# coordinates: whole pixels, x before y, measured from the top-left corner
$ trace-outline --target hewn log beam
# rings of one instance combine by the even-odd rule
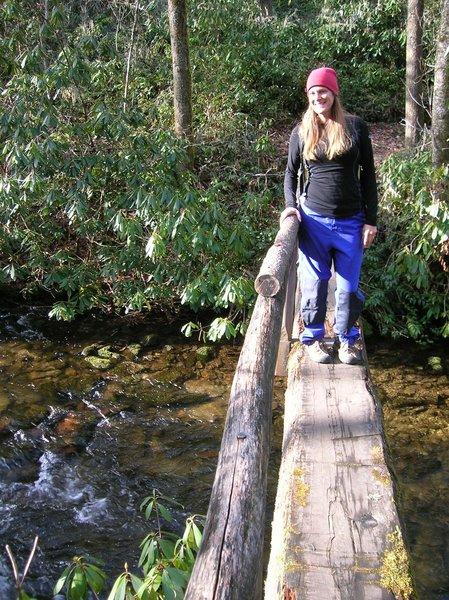
[[[396,598],[409,598],[411,585],[394,494],[394,484],[387,466],[387,454],[382,427],[381,408],[372,391],[365,365],[344,365],[337,361],[332,365],[312,363],[299,344],[290,353],[288,371],[288,386],[285,399],[284,434],[275,510],[273,520],[270,557],[265,588],[264,600],[283,600],[288,597],[306,600],[344,599],[359,600],[392,600]],[[392,559],[397,570],[391,571]]]

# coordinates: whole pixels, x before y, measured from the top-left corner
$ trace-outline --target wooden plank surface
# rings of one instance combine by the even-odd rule
[[[286,395],[283,453],[273,525],[272,546],[265,588],[265,599],[338,600],[382,600],[394,598],[393,594],[380,586],[379,570],[388,545],[388,537],[399,525],[391,478],[386,466],[381,417],[375,399],[369,390],[367,368],[341,364],[336,357],[333,365],[314,364],[304,355],[300,345],[296,343],[289,357],[288,389]]]
[[[288,360],[289,354],[293,341],[298,341],[301,327],[300,305],[301,301],[301,294],[300,275],[297,269],[297,252],[294,252],[287,272],[285,301],[279,348],[275,374],[282,377],[287,376],[288,370]],[[336,301],[335,297],[336,281],[334,269],[332,267],[332,275],[329,281],[328,290],[325,329],[327,336],[332,336]]]

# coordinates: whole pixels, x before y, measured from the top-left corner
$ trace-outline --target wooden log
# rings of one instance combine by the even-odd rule
[[[298,253],[296,248],[294,248],[291,255],[285,284],[286,286],[285,298],[282,321],[279,347],[275,370],[275,375],[283,377],[287,375],[287,367],[295,318],[297,318],[297,257]]]
[[[280,228],[273,244],[268,251],[262,264],[258,275],[255,282],[255,288],[258,294],[267,297],[275,296],[279,291],[284,281],[287,269],[290,263],[290,258],[294,250],[297,246],[297,238],[299,222],[296,216],[289,216],[282,221]]]
[[[276,297],[258,297],[242,349],[233,381],[216,474],[209,505],[203,540],[185,596],[185,600],[261,600],[263,584],[262,576],[267,474],[270,445],[274,371],[278,348],[285,291],[283,285],[280,292]]]
[[[392,482],[386,462],[380,410],[368,384],[367,367],[343,365],[335,358],[335,364],[325,365],[310,362],[299,343],[290,354],[288,386],[286,396],[283,449],[272,534],[272,545],[265,587],[265,600],[283,600],[288,597],[304,600],[393,600],[393,593],[381,585],[381,574],[394,534],[401,535]]]

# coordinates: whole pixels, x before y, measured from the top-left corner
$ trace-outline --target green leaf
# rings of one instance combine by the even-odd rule
[[[143,584],[143,581],[139,578],[136,576],[132,574],[130,574],[130,578],[131,582],[133,588],[136,593],[140,590]]]
[[[73,578],[69,585],[69,591],[71,600],[84,600],[87,590],[87,582],[84,573],[78,568],[76,568]]]
[[[108,598],[108,600],[124,600],[125,598],[127,585],[128,581],[127,580],[127,576],[125,575],[126,576],[122,576],[116,588],[113,596]]]
[[[173,558],[174,554],[174,545],[171,541],[163,539],[159,539],[159,545],[165,557],[169,559]]]
[[[109,594],[107,600],[115,600],[116,596],[117,593],[122,584],[122,583],[124,579],[126,583],[126,577],[127,577],[126,573],[124,573],[119,576],[115,581]]]
[[[19,593],[18,600],[36,600],[36,599],[28,595],[25,591],[21,590]]]
[[[85,569],[85,573],[88,585],[97,594],[103,590],[104,586],[106,577],[105,573],[93,565],[86,565]]]
[[[170,579],[174,585],[174,587],[180,589],[178,590],[183,590],[187,583],[189,579],[189,574],[182,570],[168,566],[166,570]]]
[[[144,545],[139,559],[138,566],[144,568],[144,572],[148,572],[149,568],[150,568],[154,565],[157,555],[157,543],[154,538],[154,534],[152,534]]]
[[[67,579],[71,578],[70,577],[71,571],[75,568],[71,565],[69,565],[63,572],[62,574],[54,586],[53,595],[57,595],[63,588],[66,583]]]
[[[169,510],[162,504],[159,504],[158,507],[161,514],[166,521],[170,523],[173,522],[173,517]]]
[[[172,583],[166,572],[164,571],[162,575],[162,587],[164,595],[164,600],[176,600],[177,596],[175,592],[172,587]],[[178,598],[180,597],[179,595]]]
[[[192,526],[195,539],[196,547],[198,548],[200,547],[203,535],[201,531],[198,527],[194,522],[192,522]]]
[[[177,507],[183,508],[183,505],[172,498],[168,496],[158,493],[158,497],[168,503],[174,506],[179,506]]]

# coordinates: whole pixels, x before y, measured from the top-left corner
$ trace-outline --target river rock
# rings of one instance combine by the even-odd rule
[[[65,437],[74,435],[74,433],[77,433],[81,426],[80,419],[77,415],[73,414],[69,414],[61,421],[55,426],[55,432],[59,435]]]
[[[153,333],[144,336],[140,341],[140,345],[145,348],[158,346],[160,342],[160,338],[157,334]]]
[[[202,379],[191,379],[184,382],[184,387],[188,392],[192,393],[203,394],[209,396],[213,398],[219,397],[225,394],[229,391],[227,386],[218,384],[214,382]]]
[[[86,356],[85,359],[86,361],[92,368],[100,370],[106,370],[110,369],[113,365],[113,363],[111,359],[102,358],[97,356]]]
[[[191,371],[187,369],[181,368],[174,368],[168,367],[164,369],[165,370],[152,372],[151,378],[163,383],[180,383],[184,381],[191,376]]]
[[[432,371],[436,373],[441,373],[444,371],[444,367],[442,363],[441,357],[437,356],[430,356],[427,361],[427,367]]]
[[[112,346],[106,345],[108,346],[103,346],[98,349],[97,354],[100,358],[102,358],[109,359],[113,361],[117,361],[121,358],[120,354],[113,351],[111,347]]]
[[[201,362],[207,362],[211,360],[216,356],[217,352],[216,348],[212,346],[200,346],[196,351],[196,355],[197,359]]]
[[[1,417],[0,418],[0,434],[8,430],[11,422],[11,419],[8,417],[3,416]]]
[[[8,394],[7,394],[2,390],[0,390],[0,412],[4,411],[10,403],[10,399]]]
[[[133,357],[137,357],[140,353],[142,349],[142,345],[138,343],[127,345],[124,351],[124,352],[132,356]]]
[[[15,360],[18,362],[33,362],[35,359],[35,355],[34,357],[33,353],[26,349],[20,348],[18,348],[15,352]]]
[[[41,369],[43,370],[33,370],[29,372],[28,376],[31,382],[36,383],[46,380],[53,381],[60,377],[61,369],[59,368],[56,369],[49,366],[47,370]]]
[[[81,350],[81,355],[86,357],[87,356],[94,355],[96,352],[98,348],[98,344],[94,343],[87,346]]]
[[[124,359],[120,364],[118,368],[117,373],[121,376],[134,375],[138,375],[142,373],[147,371],[148,366],[139,362],[135,362],[131,360]]]
[[[167,344],[163,347],[163,353],[167,362],[171,362],[176,359],[175,354],[175,347],[171,345]]]

